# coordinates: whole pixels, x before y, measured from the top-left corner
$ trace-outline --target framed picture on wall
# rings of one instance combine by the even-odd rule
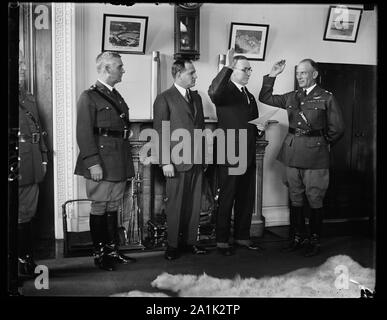
[[[329,8],[325,31],[323,40],[328,41],[356,42],[357,37],[361,18],[363,9],[357,8],[351,8],[344,6],[330,6]]]
[[[236,55],[240,54],[245,56],[249,60],[265,60],[265,55],[267,40],[269,28],[269,25],[260,24],[256,24],[238,23],[232,22],[231,26],[229,42],[229,49],[234,47]]]
[[[140,16],[132,16],[118,15],[104,14],[103,19],[102,46],[102,51],[111,51],[134,54],[145,54],[145,50],[147,31],[148,17]]]

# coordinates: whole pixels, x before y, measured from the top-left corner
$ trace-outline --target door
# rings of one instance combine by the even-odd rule
[[[345,124],[345,134],[331,149],[330,185],[325,198],[326,219],[358,218],[367,217],[372,219],[375,213],[376,173],[376,66],[364,65],[341,64],[319,63],[320,71],[319,81],[322,88],[332,92],[336,98],[342,111]]]
[[[27,62],[29,72],[29,76],[27,80],[28,90],[32,92],[36,98],[38,110],[43,130],[47,132],[45,139],[46,144],[49,150],[48,157],[47,173],[44,180],[40,185],[40,189],[37,212],[33,221],[34,238],[35,242],[34,248],[37,258],[47,258],[55,256],[54,204],[53,153],[53,110],[52,106],[53,102],[52,95],[52,38],[51,3],[40,3],[36,4],[28,3],[24,3],[20,5],[19,37]]]

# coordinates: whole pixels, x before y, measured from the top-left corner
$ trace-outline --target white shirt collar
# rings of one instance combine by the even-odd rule
[[[99,79],[97,80],[105,86],[111,91],[113,90],[113,87],[109,85],[103,81]]]
[[[174,84],[175,86],[182,95],[184,98],[186,95],[186,90],[188,90],[175,83]]]
[[[314,85],[306,89],[305,88],[306,91],[307,96],[314,88],[316,86],[316,82]]]
[[[242,91],[242,87],[244,87],[244,86],[231,80],[237,87],[239,90],[240,91]]]

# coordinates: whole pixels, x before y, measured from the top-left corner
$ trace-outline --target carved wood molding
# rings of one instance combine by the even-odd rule
[[[75,60],[74,52],[75,42],[75,38],[74,3],[52,3],[52,18],[53,60],[53,130],[54,134],[53,141],[54,179],[55,232],[55,238],[63,238],[63,231],[61,213],[61,206],[65,201],[77,198],[77,189],[76,178],[73,173],[76,159],[75,148],[76,144],[75,133],[76,117],[75,106],[75,94],[74,90],[75,82],[74,72]],[[73,207],[69,207],[68,215],[73,218],[77,214]]]

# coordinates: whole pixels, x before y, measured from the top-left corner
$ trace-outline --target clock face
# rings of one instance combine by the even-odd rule
[[[185,9],[194,9],[198,8],[203,4],[201,3],[178,3],[177,5]]]

